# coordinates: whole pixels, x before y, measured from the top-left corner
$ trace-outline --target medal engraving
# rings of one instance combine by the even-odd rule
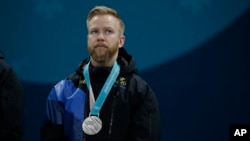
[[[101,130],[102,126],[102,122],[99,117],[95,116],[90,116],[84,120],[82,126],[82,128],[84,132],[85,133],[89,135],[94,135],[96,134]]]

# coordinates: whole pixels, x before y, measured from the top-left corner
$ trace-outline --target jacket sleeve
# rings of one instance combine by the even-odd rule
[[[64,130],[63,125],[61,125],[55,124],[50,121],[47,122],[42,126],[41,131],[41,141],[68,141],[66,137],[65,138],[63,131],[64,133]]]
[[[132,123],[131,132],[130,131],[131,137],[131,141],[160,141],[161,139],[160,113],[159,110],[158,102],[152,90],[149,85],[142,81],[142,83],[138,83],[134,85],[137,86],[133,98],[132,97],[133,101]]]
[[[0,120],[0,140],[3,140],[7,138],[10,140],[17,141],[21,141],[22,139],[23,116],[23,111],[24,103],[23,105],[24,97],[24,93],[22,85],[13,69],[7,64],[4,60],[0,59],[0,111],[1,115]]]
[[[64,114],[64,105],[60,96],[60,91],[57,91],[56,86],[57,88],[59,84],[57,84],[51,91],[47,99],[46,105],[46,109],[45,120],[41,128],[40,137],[41,141],[67,141],[67,139],[64,134],[64,126],[63,122]]]

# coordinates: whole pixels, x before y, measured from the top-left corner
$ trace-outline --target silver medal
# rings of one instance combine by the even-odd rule
[[[89,135],[94,135],[96,134],[101,130],[102,126],[102,122],[100,118],[96,116],[90,116],[84,120],[82,126],[82,128],[85,133]]]

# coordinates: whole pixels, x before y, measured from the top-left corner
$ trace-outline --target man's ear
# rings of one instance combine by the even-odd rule
[[[119,48],[123,47],[123,46],[125,42],[125,37],[126,36],[122,35],[119,40],[118,48],[119,46]]]

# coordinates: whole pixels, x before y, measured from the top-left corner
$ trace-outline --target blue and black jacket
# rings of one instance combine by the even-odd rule
[[[89,58],[81,62],[76,71],[64,80],[61,81],[54,86],[49,95],[47,100],[46,115],[46,120],[41,129],[41,141],[160,141],[160,118],[157,100],[151,88],[137,73],[134,59],[126,52],[124,48],[120,48],[117,61],[121,68],[120,73],[101,109],[99,117],[102,121],[102,129],[97,135],[86,135],[82,130],[82,123],[85,118],[89,116],[89,94],[83,74],[83,67],[89,62]],[[89,71],[90,75],[91,83],[95,97],[96,99],[111,70],[111,68],[103,67],[94,67],[90,65]]]

